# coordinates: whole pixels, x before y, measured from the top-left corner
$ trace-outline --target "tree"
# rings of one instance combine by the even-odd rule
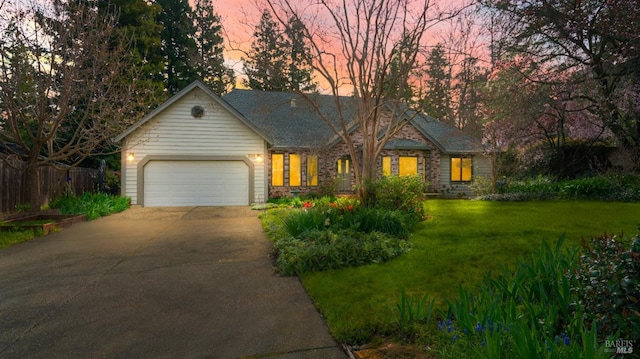
[[[251,50],[244,59],[244,71],[247,76],[246,85],[253,89],[268,91],[294,91],[299,90],[307,92],[316,92],[317,86],[313,80],[310,64],[310,52],[304,34],[304,25],[298,18],[293,17],[282,23],[284,30],[274,19],[269,11],[264,10],[261,19],[254,32],[254,39],[252,43]]]
[[[137,85],[138,72],[134,65],[127,62],[132,58],[128,39],[116,37],[116,21],[114,15],[106,16],[95,8],[79,1],[56,1],[43,5],[35,1],[9,7],[4,14],[0,55],[0,145],[9,157],[25,162],[21,167],[25,192],[21,198],[29,201],[33,210],[39,209],[42,201],[39,191],[39,168],[45,166],[76,165],[89,156],[102,150],[113,137],[143,114],[134,112],[147,106],[138,102],[146,100],[147,87]]]
[[[534,81],[547,83],[570,82],[581,85],[583,90],[576,96],[591,103],[585,109],[601,118],[605,126],[613,132],[621,145],[637,149],[640,144],[640,111],[638,90],[640,82],[638,66],[640,55],[640,12],[638,1],[616,0],[559,0],[555,1],[525,0],[496,1],[489,2],[500,15],[506,28],[500,41],[511,53],[520,54],[531,58],[539,68],[544,69]],[[632,92],[632,101],[628,101],[627,92]]]
[[[425,75],[427,76],[426,83],[426,92],[421,100],[423,111],[433,117],[451,125],[455,125],[455,120],[452,113],[451,106],[451,95],[452,91],[451,82],[452,78],[451,73],[451,65],[445,56],[445,50],[443,44],[437,44],[430,52],[426,62],[426,68]]]
[[[291,89],[309,92],[315,92],[318,86],[313,82],[312,73],[310,66],[311,60],[309,51],[304,34],[304,25],[297,17],[291,17],[284,31],[286,38],[284,46],[291,50],[287,53],[288,69],[288,82]]]
[[[287,62],[285,53],[286,45],[284,42],[281,29],[272,17],[270,12],[265,9],[262,14],[260,21],[253,34],[254,38],[248,58],[244,59],[244,71],[247,77],[244,84],[253,89],[267,91],[286,91],[288,86],[288,80],[285,71]]]
[[[333,95],[337,110],[337,120],[325,114],[312,97],[301,91],[296,91],[309,102],[347,147],[352,163],[360,198],[366,205],[371,197],[367,184],[376,179],[378,158],[385,145],[416,113],[407,106],[407,87],[412,85],[411,77],[418,65],[424,37],[430,26],[439,23],[445,15],[434,12],[429,1],[395,0],[347,0],[335,2],[328,0],[300,4],[285,0],[270,0],[269,5],[281,24],[285,24],[289,18],[298,18],[304,25],[304,34],[310,47],[313,73],[319,75],[328,92]],[[362,136],[358,140],[351,135],[353,127],[357,127]],[[343,99],[343,94],[352,94],[348,102]],[[420,92],[413,89],[412,93]]]
[[[463,60],[459,70],[455,77],[456,81],[453,90],[457,98],[456,119],[455,126],[478,138],[481,137],[483,119],[480,108],[482,103],[481,94],[481,88],[486,82],[486,74],[484,70],[478,66],[478,59],[474,57],[468,57]]]
[[[192,10],[187,0],[157,0],[157,2],[162,8],[161,12],[157,15],[156,21],[163,26],[161,34],[161,48],[165,63],[165,69],[164,71],[166,88],[171,94],[175,94],[197,78],[196,70],[192,62],[193,57],[196,52],[196,43],[194,39],[195,32],[194,27]]]
[[[160,6],[144,0],[97,0],[97,6],[103,16],[116,16],[114,36],[118,38],[127,38],[131,40],[131,49],[129,62],[138,66],[141,72],[141,77],[137,81],[145,81],[147,85],[155,88],[157,92],[161,92],[165,89],[163,84],[164,60],[161,51],[161,36],[162,26],[154,20],[161,10]],[[86,4],[90,4],[92,0],[84,0]]]
[[[215,12],[209,0],[196,0],[193,14],[193,18],[195,30],[195,44],[197,49],[193,63],[195,68],[196,76],[201,79],[204,83],[218,95],[225,93],[235,82],[235,76],[233,70],[225,66],[223,52],[223,39],[221,35],[222,28],[219,17]]]

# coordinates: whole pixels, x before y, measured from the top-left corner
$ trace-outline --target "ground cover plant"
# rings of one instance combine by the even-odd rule
[[[492,342],[466,338],[460,335],[453,337],[454,328],[462,328],[455,319],[444,315],[428,322],[427,317],[435,317],[433,310],[447,312],[448,304],[454,303],[456,297],[471,298],[478,295],[478,285],[484,281],[488,272],[498,275],[506,268],[513,269],[517,263],[539,250],[544,242],[553,249],[558,238],[564,236],[564,246],[571,251],[580,247],[581,239],[599,236],[603,233],[636,233],[639,220],[640,204],[586,201],[508,202],[430,200],[425,202],[425,213],[430,219],[417,225],[413,231],[411,251],[386,263],[321,272],[301,274],[301,279],[308,292],[325,317],[334,336],[341,342],[357,345],[384,337],[429,347],[439,357],[448,358],[476,356],[495,357],[482,350],[488,345],[495,348]],[[555,343],[557,334],[557,349],[568,356],[575,350],[583,351],[586,340],[576,338],[577,329],[571,332],[566,328],[549,337]],[[433,299],[435,309],[423,311],[425,315],[419,316],[406,314],[416,305],[417,297],[423,308],[429,308],[429,301]],[[574,344],[564,347],[563,335],[571,335]],[[491,323],[474,318],[472,330],[479,323],[486,328]],[[587,338],[594,338],[586,325],[581,333]],[[400,306],[402,294],[405,298],[405,304]],[[581,323],[574,322],[572,327],[579,328]],[[540,348],[532,342],[532,351]],[[512,345],[510,355],[517,349]],[[603,338],[598,337],[600,346]]]
[[[51,201],[49,205],[49,208],[58,210],[61,214],[78,215],[86,215],[88,220],[91,220],[114,213],[120,212],[130,207],[130,199],[126,197],[116,196],[103,193],[96,193],[86,192],[80,196],[72,195],[67,196]],[[5,231],[0,231],[0,249],[41,236],[45,233],[40,229],[25,229],[18,228]],[[49,219],[44,221],[35,221],[22,224],[39,224],[51,222]]]
[[[408,240],[413,227],[423,216],[421,204],[424,184],[419,177],[404,177],[390,176],[370,186],[375,199],[364,207],[356,197],[294,197],[288,201],[281,199],[274,203],[281,209],[266,210],[262,217],[265,230],[274,243],[273,254],[277,268],[282,275],[293,275],[331,269],[363,265],[371,263],[383,263],[411,249]]]
[[[22,242],[27,241],[33,239],[42,235],[42,229],[12,229],[5,231],[0,231],[0,249]]]
[[[129,207],[131,203],[129,197],[115,196],[99,192],[95,193],[91,192],[86,192],[79,196],[71,195],[62,197],[54,200],[49,204],[50,208],[57,209],[63,214],[82,214],[86,215],[88,220],[92,220],[102,216],[123,211]]]

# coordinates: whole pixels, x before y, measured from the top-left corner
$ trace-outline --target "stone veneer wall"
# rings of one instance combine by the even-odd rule
[[[348,149],[346,144],[340,143],[326,150],[317,151],[309,150],[270,151],[268,158],[268,179],[270,184],[272,179],[271,168],[271,153],[284,153],[284,186],[273,187],[269,185],[269,198],[292,196],[292,190],[298,190],[299,194],[316,193],[321,193],[329,189],[335,189],[336,167],[337,159],[348,158]],[[406,125],[395,138],[402,139],[410,139],[423,144],[430,148],[430,150],[383,150],[381,156],[392,156],[392,174],[398,174],[398,157],[403,156],[418,156],[418,170],[430,184],[431,190],[435,192],[440,186],[440,152],[435,145],[422,136],[422,134],[411,125]],[[302,187],[289,187],[289,153],[301,155],[301,177]],[[318,186],[306,186],[307,175],[306,171],[307,155],[318,155]],[[362,136],[360,131],[356,131],[353,135],[355,140],[361,143]],[[382,159],[378,158],[379,174],[381,175]],[[355,177],[352,170],[351,183],[355,187]]]

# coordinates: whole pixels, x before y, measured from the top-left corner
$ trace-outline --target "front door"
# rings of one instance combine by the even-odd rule
[[[337,159],[336,168],[336,182],[338,192],[352,192],[351,178],[350,163],[350,159],[348,158]]]

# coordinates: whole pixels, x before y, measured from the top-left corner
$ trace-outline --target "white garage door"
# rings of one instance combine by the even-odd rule
[[[144,206],[220,206],[249,205],[249,177],[247,165],[241,161],[151,161],[144,166]]]

